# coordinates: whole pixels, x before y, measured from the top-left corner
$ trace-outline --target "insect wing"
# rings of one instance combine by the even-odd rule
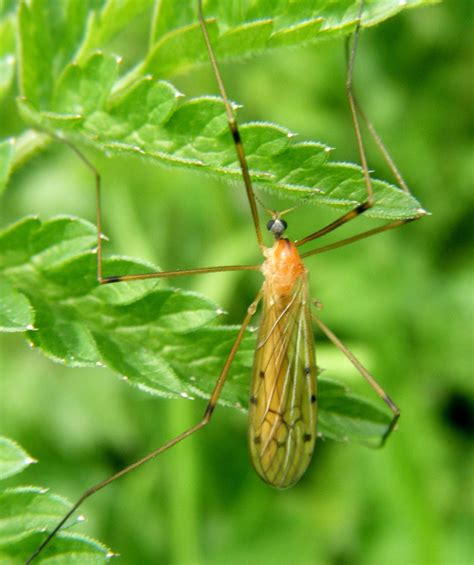
[[[313,336],[308,301],[307,276],[300,276],[290,295],[284,298],[276,296],[271,289],[266,289],[263,310],[254,362],[249,414],[249,442],[251,457],[254,467],[263,480],[275,487],[286,488],[297,482],[308,466],[313,452],[316,436],[316,368]]]

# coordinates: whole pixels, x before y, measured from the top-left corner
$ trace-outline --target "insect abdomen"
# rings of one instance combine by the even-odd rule
[[[305,273],[297,280],[291,293],[283,299],[275,294],[267,278],[263,310],[254,362],[249,414],[249,444],[252,462],[257,472],[264,481],[278,488],[286,488],[297,482],[304,473],[310,462],[316,438],[316,369],[313,338],[307,298],[307,283]]]

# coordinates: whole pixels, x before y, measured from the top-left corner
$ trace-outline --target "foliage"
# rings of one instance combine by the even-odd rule
[[[106,3],[97,11],[54,3],[37,2],[18,6],[19,113],[38,129],[71,139],[81,139],[112,155],[131,151],[150,158],[240,178],[241,174],[221,101],[211,97],[195,98],[178,105],[179,91],[169,83],[155,80],[150,73],[165,77],[176,59],[175,70],[182,67],[182,53],[186,53],[187,68],[202,60],[203,50],[195,47],[199,26],[177,18],[167,3],[159,4],[152,25],[153,41],[142,63],[128,76],[119,76],[120,58],[95,49],[116,35],[132,16],[146,9],[149,3]],[[236,329],[208,326],[218,315],[218,307],[200,296],[177,290],[157,289],[155,282],[98,288],[93,251],[95,228],[79,219],[58,218],[42,225],[36,218],[28,218],[6,230],[1,237],[3,254],[3,313],[5,331],[25,331],[29,341],[53,359],[72,366],[106,364],[140,389],[166,396],[210,395],[214,380],[236,335]],[[315,196],[308,200],[348,208],[364,201],[366,191],[360,166],[327,162],[329,148],[317,142],[292,143],[287,129],[269,123],[244,124],[242,128],[244,145],[255,182],[288,195]],[[238,22],[228,14],[220,20],[221,34],[214,19],[210,28],[220,58],[224,60],[241,53],[243,45],[247,51],[308,41],[307,26],[311,37],[318,37],[315,27],[325,34],[353,30],[357,15],[354,5],[351,12],[340,13],[336,8],[331,18],[324,10],[295,13],[284,7],[270,19],[252,9]],[[377,180],[374,184],[377,205],[368,213],[385,218],[413,218],[422,213],[416,199],[397,188]],[[246,405],[247,376],[251,369],[250,351],[255,345],[250,336],[244,343],[233,367],[222,401],[242,407]],[[118,258],[105,263],[105,273],[151,272],[158,268]],[[336,411],[348,414],[347,425],[336,431],[327,430],[329,437],[353,438],[353,399],[348,398],[347,410],[342,395]],[[382,412],[367,408],[368,424],[373,418],[374,430],[368,429],[368,437],[384,434],[378,423],[389,425]],[[15,143],[3,142],[4,172],[8,159],[15,160]],[[167,55],[164,71],[158,63],[171,40],[181,46]],[[391,5],[381,6],[376,18],[393,13]],[[373,10],[368,4],[367,25],[374,22]],[[321,419],[324,431],[324,393],[321,402]]]
[[[95,242],[95,227],[76,218],[54,218],[42,224],[37,218],[28,218],[0,233],[0,246],[3,252],[2,318],[4,331],[26,331],[28,340],[52,359],[76,367],[106,364],[129,382],[150,393],[165,396],[209,396],[214,386],[214,381],[237,335],[238,328],[208,325],[220,314],[217,306],[200,295],[176,289],[157,288],[154,280],[136,284],[99,286],[96,276],[96,255],[90,248]],[[320,431],[329,437],[341,440],[356,439],[368,441],[382,436],[391,420],[384,413],[353,397],[348,391],[321,380]],[[221,401],[239,407],[247,405],[248,381],[256,341],[249,335],[244,342],[234,363]],[[124,259],[112,259],[105,262],[106,272],[153,272],[157,268]]]
[[[39,209],[70,212],[77,184],[85,187],[78,200],[88,200],[91,178],[56,148],[34,160],[30,157],[50,146],[50,137],[21,124],[18,109],[29,124],[88,147],[105,178],[114,221],[106,229],[117,246],[123,236],[128,249],[151,260],[139,261],[116,256],[106,261],[110,274],[154,269],[155,262],[193,266],[255,260],[247,251],[253,243],[240,229],[248,224],[247,209],[239,216],[240,202],[222,218],[223,199],[235,197],[235,191],[209,198],[213,179],[193,172],[235,182],[240,178],[219,100],[202,92],[216,92],[213,82],[196,87],[199,98],[183,98],[178,92],[193,92],[192,83],[209,70],[192,2],[181,2],[182,10],[163,0],[153,13],[150,1],[32,2],[2,4],[0,68],[4,143],[0,143],[0,182],[5,185],[12,172],[12,190],[5,195],[2,264],[0,325],[6,332],[22,334],[38,350],[74,370],[83,387],[90,367],[104,364],[153,396],[149,402],[129,388],[134,408],[125,408],[99,374],[96,394],[79,408],[82,416],[90,404],[99,403],[98,420],[84,416],[71,425],[79,407],[80,390],[58,397],[64,380],[74,387],[72,374],[45,385],[59,368],[17,345],[20,365],[7,363],[3,381],[15,392],[2,411],[6,427],[48,465],[51,485],[75,498],[83,488],[126,464],[117,454],[127,450],[127,463],[190,424],[154,396],[207,396],[235,333],[235,327],[220,326],[219,302],[231,311],[231,320],[238,322],[251,298],[240,282],[185,282],[183,291],[148,282],[98,288],[95,278],[94,228],[86,221],[64,215],[47,221],[25,216]],[[459,192],[466,182],[447,172],[455,162],[463,170],[462,142],[445,143],[462,128],[454,119],[442,133],[431,129],[439,112],[418,84],[421,73],[432,94],[462,81],[434,79],[427,61],[444,60],[432,44],[438,36],[415,10],[411,21],[404,13],[404,35],[390,22],[375,31],[378,44],[358,59],[369,63],[358,67],[371,88],[360,91],[376,123],[393,121],[405,135],[395,145],[417,191],[438,212],[430,225],[371,244],[366,250],[327,259],[331,275],[316,271],[312,279],[324,288],[324,315],[402,404],[401,429],[388,450],[373,456],[359,450],[351,460],[351,447],[336,456],[328,443],[319,445],[313,475],[283,502],[253,483],[240,439],[228,436],[239,416],[218,411],[223,422],[204,446],[206,473],[183,473],[190,455],[168,471],[155,466],[145,480],[120,497],[124,507],[137,509],[121,533],[114,516],[105,538],[131,562],[175,561],[201,562],[243,562],[251,552],[256,562],[325,562],[349,558],[350,562],[383,563],[388,554],[406,561],[421,554],[426,562],[451,562],[443,540],[451,540],[449,555],[463,556],[463,522],[445,532],[426,503],[432,495],[453,516],[463,505],[426,478],[435,467],[446,485],[449,469],[437,466],[458,445],[443,433],[435,440],[429,402],[442,413],[442,391],[464,390],[466,356],[446,353],[462,346],[462,335],[452,326],[448,337],[440,311],[462,320],[466,313],[459,300],[466,283],[455,254],[441,255],[447,232],[456,232],[465,204],[459,193],[446,207],[446,185]],[[283,13],[285,3],[249,2],[247,11],[232,11],[231,3],[215,1],[204,5],[220,64],[241,76],[225,78],[231,97],[249,104],[254,98],[262,101],[249,116],[289,124],[293,115],[301,122],[289,128],[267,122],[248,122],[241,126],[254,180],[266,200],[274,195],[295,199],[314,194],[306,203],[328,207],[298,212],[322,218],[363,200],[360,167],[329,160],[329,146],[347,147],[349,117],[334,118],[334,107],[343,96],[343,74],[334,79],[332,51],[342,52],[341,42],[324,46],[319,40],[346,36],[354,27],[356,11],[352,2],[324,3],[326,13]],[[322,343],[318,348],[318,364],[322,367],[320,429],[325,437],[366,441],[382,434],[387,415],[331,379],[348,373]],[[374,218],[417,217],[420,205],[389,184],[378,181]],[[223,394],[226,405],[245,405],[254,337],[247,335]],[[363,22],[372,24],[401,10],[400,2],[368,2]],[[410,59],[412,75],[407,77],[426,106],[409,105],[396,81],[403,82],[405,59]],[[122,177],[136,191],[123,221],[113,207],[120,197]],[[148,168],[149,161],[189,170],[190,178]],[[140,225],[161,240],[162,250],[150,253]],[[259,509],[274,508],[274,529],[263,526]],[[451,386],[429,380],[441,367],[450,374]],[[190,482],[206,491],[204,512],[199,494],[186,498]],[[309,102],[282,94],[292,81]],[[172,211],[157,217],[153,205],[157,195]],[[163,514],[150,518],[144,504],[155,499]],[[310,139],[324,137],[327,143],[294,141],[293,129]],[[270,91],[261,86],[272,66],[276,69]],[[59,446],[57,453],[40,447],[42,436]],[[163,538],[172,530],[184,537],[177,543]],[[186,406],[196,422],[203,407]],[[348,533],[341,550],[340,535],[331,541],[333,531]],[[316,103],[312,97],[319,87],[327,94]],[[42,196],[35,197],[21,189],[29,184]],[[300,2],[299,9],[311,10],[315,2]],[[282,13],[255,12],[271,5]],[[437,260],[448,270],[438,279]],[[105,445],[104,461],[92,462]],[[446,341],[434,346],[438,330]],[[127,32],[139,46],[133,53]],[[33,358],[27,371],[20,359]],[[315,66],[313,58],[321,51],[324,55]],[[437,441],[449,439],[443,452]],[[212,470],[211,453],[219,454]],[[103,150],[114,160],[101,159]],[[35,388],[34,373],[42,374]],[[246,108],[237,111],[246,121]]]
[[[55,526],[69,508],[69,504],[63,498],[50,493],[47,489],[30,486],[18,486],[14,488],[7,488],[0,492],[0,557],[2,562],[11,564],[24,563],[41,542],[44,537],[44,530]],[[82,535],[62,532],[58,538],[58,542],[45,551],[44,560],[64,563],[74,561],[84,563],[88,562],[105,563],[111,555],[106,548],[97,542]],[[18,444],[0,435],[0,481],[17,474],[35,462]]]
[[[212,97],[200,97],[178,104],[179,91],[169,83],[158,79],[194,66],[208,58],[197,22],[189,23],[183,14],[195,13],[195,2],[181,11],[177,22],[172,3],[160,3],[153,20],[150,46],[143,59],[127,75],[120,71],[121,58],[95,49],[116,35],[132,16],[147,8],[149,2],[108,2],[98,11],[86,11],[83,2],[79,11],[61,3],[35,2],[30,5],[21,3],[18,13],[19,84],[20,88],[19,109],[25,120],[41,130],[84,141],[109,154],[131,153],[173,165],[191,167],[232,179],[240,179],[241,174],[221,101]],[[311,196],[310,201],[347,209],[364,201],[366,190],[360,166],[328,162],[329,147],[317,142],[294,143],[292,133],[283,127],[266,123],[249,123],[242,126],[243,140],[255,184],[296,198]],[[210,34],[220,60],[257,52],[270,47],[284,47],[354,30],[357,19],[357,3],[347,9],[301,6],[297,10],[283,5],[265,18],[266,3],[261,3],[233,18],[234,9],[219,9],[219,31],[216,19],[209,22]],[[376,204],[367,215],[389,219],[418,217],[421,207],[415,199],[392,185],[378,181],[375,185]],[[378,2],[376,11],[369,3],[363,18],[369,25],[395,12],[391,2]],[[14,154],[4,152],[4,159],[16,160]]]

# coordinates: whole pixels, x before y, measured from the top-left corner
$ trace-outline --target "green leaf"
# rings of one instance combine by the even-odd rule
[[[67,533],[59,533],[51,544],[47,546],[38,559],[38,563],[44,563],[50,565],[66,565],[75,563],[79,565],[98,565],[104,563],[108,563],[113,554],[110,553],[107,548],[98,542],[85,536]],[[13,565],[22,565],[33,553],[37,549],[44,539],[46,534],[42,533],[32,532],[19,539],[12,539],[0,545],[0,559],[4,562]]]
[[[220,311],[214,303],[195,293],[163,287],[162,283],[151,280],[100,286],[96,277],[96,254],[90,249],[95,243],[94,226],[82,220],[61,217],[42,223],[30,217],[0,233],[0,248],[5,256],[0,258],[5,279],[35,312],[34,330],[26,332],[27,339],[53,360],[72,366],[107,366],[132,385],[152,394],[168,397],[209,397],[238,332],[238,327],[216,325]],[[344,388],[320,379],[320,434],[339,440],[368,441],[381,438],[391,420],[383,411],[354,396]],[[220,400],[222,404],[246,409],[256,336],[248,330],[235,358]],[[124,258],[117,258],[104,261],[104,275],[154,272],[158,269],[152,265]]]
[[[221,100],[211,97],[191,99],[177,107],[177,92],[169,83],[143,81],[109,105],[109,112],[105,111],[101,89],[79,104],[90,109],[90,115],[73,115],[74,109],[69,106],[67,115],[38,113],[24,101],[19,102],[23,114],[33,120],[40,129],[49,130],[76,140],[84,141],[102,151],[117,155],[126,153],[152,159],[165,164],[181,167],[192,167],[199,171],[210,173],[229,181],[241,181],[242,175],[227,124],[225,111]],[[247,123],[240,127],[253,182],[256,187],[270,191],[277,196],[295,199],[305,198],[309,204],[320,204],[348,210],[366,200],[366,187],[361,166],[329,161],[330,148],[317,142],[295,142],[291,133],[283,127],[268,123]],[[376,204],[365,215],[389,220],[414,218],[425,214],[416,198],[383,181],[373,181]],[[143,103],[136,107],[149,112],[145,117],[136,111],[129,113],[130,99]],[[79,90],[87,95],[89,89]]]
[[[66,514],[70,507],[69,503],[63,498],[50,494],[47,490],[36,487],[18,487],[4,490],[0,495],[0,508],[8,508],[8,514],[3,514],[0,524],[0,545],[22,538],[29,532],[38,531],[45,527],[49,529],[53,528],[62,517]]]
[[[14,332],[25,331],[33,328],[34,317],[32,308],[30,302],[25,296],[14,289],[7,280],[2,277],[0,280],[0,293],[2,297],[0,304],[0,330],[6,332]]]
[[[10,88],[13,82],[15,71],[15,59],[12,55],[8,55],[0,58],[0,101],[6,95]],[[3,32],[0,28],[0,34]]]
[[[15,26],[15,16],[13,10],[8,10],[7,2],[3,2],[2,7],[5,11],[0,8],[0,94],[0,101],[5,97],[13,83],[16,67],[16,60],[15,53],[16,49]]]
[[[15,76],[16,64],[15,49],[16,51],[15,24],[14,12],[7,12],[4,14],[0,13],[0,95],[0,101],[4,98],[11,88]]]
[[[2,480],[19,473],[31,464],[37,462],[16,443],[6,437],[0,436],[0,480]]]
[[[191,168],[230,181],[243,181],[222,100],[211,95],[179,101],[180,93],[171,83],[160,79],[209,60],[196,16],[195,0],[183,0],[177,12],[174,1],[162,0],[154,12],[149,49],[129,73],[123,76],[119,57],[96,50],[126,28],[129,20],[151,7],[149,1],[77,0],[62,4],[50,0],[33,0],[18,7],[18,48],[21,97],[17,104],[23,118],[35,127],[74,142],[79,141],[110,155],[132,154],[169,165]],[[218,306],[194,293],[167,289],[154,280],[101,287],[96,278],[95,227],[75,218],[59,218],[43,223],[29,217],[0,234],[5,295],[2,313],[4,330],[24,331],[28,340],[50,358],[72,366],[107,365],[132,384],[156,395],[208,397],[239,328],[217,326]],[[240,128],[254,187],[282,197],[348,210],[365,201],[367,192],[361,166],[330,161],[330,147],[316,141],[296,142],[293,133],[278,124],[244,122]],[[358,2],[240,3],[225,3],[209,0],[204,7],[210,36],[219,61],[287,46],[292,46],[352,32],[358,17]],[[332,398],[323,380],[319,430],[328,437],[364,440],[381,435],[387,424],[385,415],[339,387]],[[387,183],[374,179],[375,205],[365,215],[390,220],[415,218],[425,213],[415,198]],[[248,332],[234,362],[220,402],[245,408],[255,338]],[[400,2],[384,0],[366,4],[362,18],[364,26],[371,25],[401,10]],[[157,271],[155,266],[125,258],[113,258],[104,262],[105,275]],[[12,145],[2,145],[5,179],[12,160],[18,162],[27,152],[28,136],[22,136],[21,151],[11,157]],[[407,0],[406,6],[422,5],[422,0]],[[32,145],[39,146],[43,141],[32,138]]]
[[[10,174],[12,165],[12,161],[14,156],[14,143],[13,139],[9,139],[4,141],[0,142],[0,194],[2,193],[8,181]],[[0,69],[0,75],[1,73],[1,67]]]
[[[178,102],[179,93],[171,84],[160,79],[208,60],[193,0],[183,1],[178,14],[170,1],[162,1],[155,12],[152,27],[153,40],[142,61],[137,61],[133,71],[121,77],[120,59],[103,51],[91,52],[92,46],[97,47],[125,28],[129,19],[149,8],[149,2],[106,2],[99,7],[90,2],[57,3],[51,0],[24,2],[19,7],[20,83],[22,96],[18,103],[22,117],[38,129],[78,142],[84,142],[100,151],[117,156],[126,153],[151,159],[163,164],[191,168],[234,182],[242,177],[222,102],[214,97],[202,97]],[[330,148],[317,141],[295,142],[293,134],[284,127],[269,123],[248,123],[241,126],[242,134],[252,179],[256,187],[283,197],[349,210],[365,200],[367,191],[361,168],[355,165],[330,161]],[[257,2],[239,5],[210,1],[205,4],[209,33],[219,61],[272,48],[305,43],[335,34],[345,34],[353,30],[358,16],[358,2],[325,3],[301,2],[296,4]],[[365,215],[388,220],[416,218],[425,213],[416,199],[388,183],[374,180],[375,204]],[[400,11],[403,6],[390,0],[366,4],[363,16],[364,25],[371,25]],[[406,1],[404,8],[422,5],[422,0]]]
[[[13,155],[11,157],[10,169],[13,172],[36,154],[44,149],[51,144],[52,139],[50,135],[31,129],[28,129],[14,139]]]
[[[118,58],[98,53],[91,56],[83,66],[73,64],[67,67],[61,78],[56,84],[52,102],[52,111],[61,114],[72,114],[89,115],[104,108],[109,93],[118,75]]]
[[[100,10],[90,12],[86,35],[81,46],[80,52],[78,56],[78,60],[82,59],[90,53],[94,49],[102,47],[109,42],[119,33],[125,29],[135,17],[142,13],[153,5],[153,0],[107,0]]]
[[[2,250],[0,265],[3,269],[18,266],[33,260],[43,268],[54,265],[57,261],[62,261],[83,251],[89,249],[96,240],[96,228],[89,222],[70,217],[62,216],[43,223],[36,217],[27,217],[0,232],[0,246]]]
[[[25,562],[39,546],[47,534],[45,532],[54,528],[70,508],[69,502],[45,489],[33,486],[21,486],[0,491],[0,559],[2,563],[20,564]],[[97,541],[81,535],[61,532],[45,550],[40,561],[51,563],[104,563],[111,555],[110,551]],[[8,438],[0,437],[0,480],[19,473],[35,461],[19,446]],[[79,517],[73,523],[82,521]]]
[[[212,43],[220,61],[230,58],[241,57],[275,48],[286,47],[311,43],[352,33],[359,17],[359,1],[328,2],[324,0],[305,0],[297,2],[221,2],[217,0],[210,0],[204,3],[204,11]],[[196,9],[194,0],[180,2],[180,10],[175,10],[175,0],[161,0],[156,11],[152,29],[153,46],[145,60],[143,72],[150,72],[162,77],[185,71],[197,63],[207,61],[207,54],[196,18]],[[369,27],[395,15],[402,10],[428,4],[437,0],[408,0],[403,3],[392,0],[380,0],[376,2],[366,2],[362,15],[362,27]]]
[[[21,92],[35,104],[46,103],[50,100],[54,78],[51,74],[53,60],[51,41],[51,28],[48,24],[45,2],[42,7],[40,2],[36,1],[31,3],[22,2],[19,6],[18,12],[19,40],[20,86]]]
[[[345,391],[343,386],[331,380],[319,379],[319,396],[320,400],[318,418],[318,432],[324,437],[338,441],[348,441],[366,443],[373,446],[378,446],[383,436],[391,423],[391,416],[369,402]]]
[[[26,217],[0,232],[0,244],[1,254],[0,265],[3,269],[24,263],[30,259],[31,253],[28,247],[25,243],[40,226],[40,219],[33,217]]]
[[[56,83],[65,69],[67,65],[71,64],[83,37],[87,20],[95,3],[95,0],[72,0],[68,2],[57,2],[53,0],[32,0],[28,2],[20,2],[18,9],[18,41],[20,92],[39,107],[46,109],[50,108],[51,101]]]

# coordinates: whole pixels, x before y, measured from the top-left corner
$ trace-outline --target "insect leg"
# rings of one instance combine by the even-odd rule
[[[97,245],[97,279],[100,284],[108,284],[127,281],[140,280],[156,278],[166,278],[219,272],[251,270],[252,271],[260,270],[260,265],[247,266],[243,265],[237,265],[209,267],[168,271],[127,275],[119,275],[103,276],[102,260],[103,256],[103,252],[102,243],[103,239],[102,224],[101,201],[101,175],[97,169],[81,150],[67,140],[61,137],[53,136],[71,149],[93,174],[95,179],[96,205]]]
[[[263,241],[260,227],[255,195],[253,189],[247,161],[236,118],[226,92],[218,65],[209,36],[202,9],[202,0],[198,0],[198,16],[204,39],[208,52],[211,64],[225,108],[229,127],[231,132],[243,177],[248,200],[250,205],[256,235],[259,246],[263,249]]]
[[[402,220],[397,220],[388,224],[372,229],[338,241],[302,254],[301,255],[302,258],[332,250],[360,240],[401,226],[422,217],[421,214],[419,217]]]
[[[341,350],[378,395],[385,403],[388,406],[392,413],[392,419],[380,442],[380,447],[382,447],[395,427],[400,416],[400,410],[398,407],[378,383],[370,373],[339,338],[315,315],[311,315],[319,327],[334,344],[337,348]]]
[[[300,246],[313,240],[323,236],[344,224],[354,219],[374,205],[374,198],[372,182],[368,167],[366,153],[359,123],[358,114],[361,116],[380,151],[403,191],[410,193],[408,188],[389,153],[371,122],[367,118],[356,98],[354,93],[353,78],[355,59],[359,38],[364,1],[361,1],[357,26],[352,37],[347,40],[346,45],[347,72],[346,79],[346,90],[363,172],[367,195],[366,201],[361,204],[321,229],[298,241],[295,245]],[[309,253],[306,256],[331,249],[396,227],[419,218],[427,213],[423,210],[419,210],[419,216],[405,220],[398,220],[375,230],[371,230],[353,238],[341,241],[340,245],[324,247]]]
[[[247,327],[255,313],[258,304],[262,296],[262,291],[260,291],[254,301],[249,307],[234,343],[217,380],[201,420],[196,424],[174,438],[137,461],[133,463],[106,479],[86,490],[67,513],[50,533],[47,537],[26,562],[27,565],[31,563],[42,551],[49,543],[72,515],[82,504],[85,500],[111,483],[161,454],[207,425],[210,421],[236,353],[244,336]]]
[[[356,111],[362,119],[388,166],[396,179],[399,186],[402,190],[408,194],[412,194],[403,178],[394,161],[376,129],[363,110],[355,94],[352,79],[352,72],[351,74],[350,81],[348,81],[347,88],[353,103],[351,107],[354,107]],[[346,60],[349,69],[350,60],[353,59],[354,47],[354,42],[351,47],[351,39],[349,36],[346,41]]]
[[[372,182],[369,173],[366,154],[357,114],[356,108],[356,104],[353,92],[353,73],[357,48],[358,44],[361,24],[361,19],[364,5],[364,1],[362,0],[360,4],[358,20],[352,39],[352,47],[347,62],[346,89],[355,134],[359,151],[367,192],[367,199],[365,203],[365,208],[362,212],[372,207],[374,203]]]

